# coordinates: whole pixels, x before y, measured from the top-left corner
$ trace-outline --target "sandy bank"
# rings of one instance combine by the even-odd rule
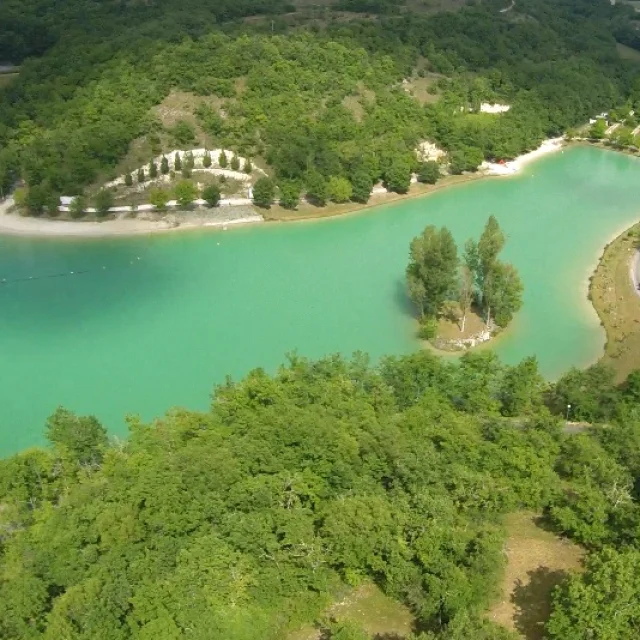
[[[500,175],[502,176],[513,175],[520,172],[526,165],[539,158],[545,155],[561,150],[564,145],[564,137],[559,137],[546,140],[536,149],[503,164],[495,163],[483,162],[479,169],[488,175]]]
[[[122,217],[101,222],[87,221],[54,220],[45,218],[24,217],[9,211],[14,203],[9,199],[0,203],[0,235],[10,235],[52,237],[105,237],[134,235],[202,228],[225,228],[232,225],[263,222],[263,218],[248,207],[226,207],[222,209],[216,209],[214,213],[190,212],[183,214],[171,214],[164,219],[155,220],[151,219],[127,218]]]

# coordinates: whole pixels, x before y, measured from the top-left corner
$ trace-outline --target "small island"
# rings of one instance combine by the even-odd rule
[[[419,313],[419,337],[438,349],[448,351],[465,350],[487,342],[510,323],[514,315],[522,306],[523,285],[515,266],[497,259],[504,246],[506,239],[495,217],[490,215],[479,241],[468,239],[461,260],[458,256],[458,249],[451,233],[445,226],[439,229],[432,225],[427,226],[420,236],[413,239],[410,246],[410,260],[406,272],[408,294]]]

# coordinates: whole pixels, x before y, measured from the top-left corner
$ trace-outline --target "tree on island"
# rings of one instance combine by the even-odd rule
[[[208,207],[214,207],[218,206],[221,196],[220,188],[216,185],[210,185],[205,187],[202,193],[202,197],[207,203]]]
[[[182,180],[174,187],[174,194],[178,202],[181,207],[187,207],[193,203],[198,194],[198,190],[195,184],[190,180]]]
[[[455,286],[458,264],[457,247],[449,230],[445,226],[439,230],[434,226],[428,225],[421,235],[413,239],[410,246],[410,260],[406,271],[408,294],[418,309],[422,321],[426,317],[435,318]]]
[[[506,239],[495,217],[490,215],[478,243],[470,239],[465,245],[464,264],[473,276],[477,289],[476,294],[487,325],[491,324],[493,313],[493,319],[498,326],[506,326],[522,305],[523,286],[517,271],[513,265],[500,262],[497,257],[504,247]]]
[[[472,272],[468,265],[463,263],[461,266],[460,271],[458,291],[458,301],[461,314],[461,320],[460,329],[461,333],[464,333],[467,315],[473,302],[474,294],[474,277]]]
[[[256,206],[264,208],[268,208],[273,204],[275,193],[275,186],[272,180],[266,176],[257,180],[253,188],[253,201]]]

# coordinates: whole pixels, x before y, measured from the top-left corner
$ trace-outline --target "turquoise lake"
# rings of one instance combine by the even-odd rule
[[[590,147],[575,147],[534,162],[518,177],[487,179],[336,219],[286,224],[266,224],[225,231],[199,231],[103,240],[0,238],[0,279],[35,278],[0,286],[0,456],[43,442],[44,419],[59,405],[98,416],[113,434],[125,436],[124,414],[138,413],[147,420],[176,405],[202,410],[208,406],[211,389],[228,374],[237,379],[259,365],[272,372],[291,350],[313,358],[336,352],[368,351],[372,356],[407,353],[419,347],[404,287],[404,273],[410,240],[428,224],[449,226],[460,246],[469,237],[478,237],[489,214],[495,214],[509,239],[503,257],[518,267],[525,285],[524,308],[494,349],[511,364],[530,354],[537,356],[543,374],[554,379],[571,366],[587,366],[601,355],[605,335],[586,296],[586,283],[605,244],[640,217],[640,159]],[[84,273],[67,277],[41,278],[71,271]]]

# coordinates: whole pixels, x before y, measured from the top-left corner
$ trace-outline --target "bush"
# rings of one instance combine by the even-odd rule
[[[346,178],[342,177],[333,176],[329,178],[328,187],[329,198],[334,202],[341,203],[347,202],[352,198],[353,190],[351,183]]]
[[[131,174],[129,173],[128,172],[125,176],[125,184],[127,187],[131,187],[133,184],[133,179]]]
[[[219,154],[218,163],[221,168],[226,168],[228,165],[228,161],[227,156],[224,150]]]
[[[238,171],[240,168],[240,162],[236,154],[231,159],[230,164],[230,168],[235,171]]]
[[[114,199],[114,195],[110,190],[106,189],[101,189],[94,198],[94,203],[96,210],[97,216],[103,217],[107,215],[110,209],[113,205]]]
[[[440,177],[440,167],[438,163],[434,161],[428,161],[421,164],[418,173],[418,181],[422,183],[431,184],[435,184]]]
[[[207,151],[203,157],[202,162],[203,168],[207,168],[211,167],[212,161],[210,153]]]
[[[195,131],[193,125],[183,120],[179,120],[171,130],[172,135],[179,144],[186,145],[195,142]]]
[[[221,193],[219,187],[215,185],[210,185],[205,188],[202,193],[202,197],[207,203],[209,207],[214,207],[218,206],[220,199]]]
[[[438,329],[438,320],[434,317],[426,317],[420,322],[420,326],[418,330],[418,338],[425,340],[430,340],[434,339],[437,335]]]
[[[275,186],[273,182],[270,178],[264,177],[257,180],[253,188],[253,201],[256,206],[265,208],[269,208],[273,203],[275,192]]]

